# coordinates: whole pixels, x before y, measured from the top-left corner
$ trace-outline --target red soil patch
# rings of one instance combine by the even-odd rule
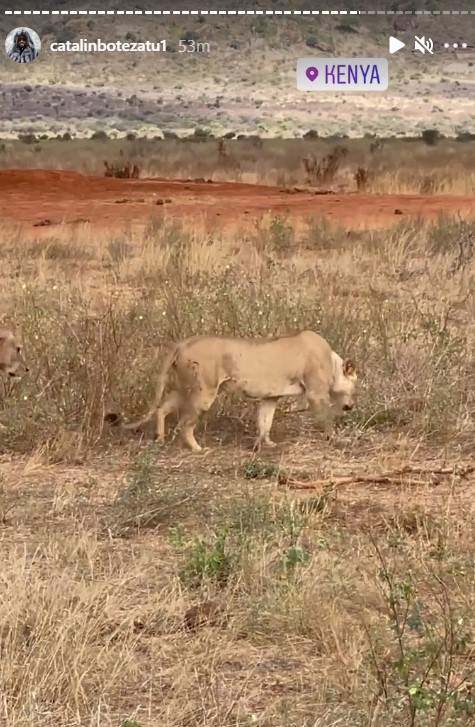
[[[273,187],[232,183],[208,183],[204,181],[173,181],[161,179],[132,180],[85,176],[75,172],[36,170],[1,170],[0,175],[0,218],[30,225],[43,226],[87,221],[94,225],[109,227],[120,226],[126,223],[145,223],[164,214],[181,218],[190,215],[193,223],[201,218],[208,223],[237,223],[269,213],[295,217],[323,216],[348,229],[387,227],[409,216],[433,218],[441,212],[463,213],[475,216],[475,196],[425,195],[318,194],[308,190],[285,190]]]

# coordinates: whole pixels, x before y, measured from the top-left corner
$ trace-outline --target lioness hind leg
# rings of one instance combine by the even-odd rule
[[[270,430],[272,425],[276,407],[278,402],[278,398],[274,398],[270,399],[264,399],[259,404],[257,414],[257,421],[258,435],[254,445],[254,450],[259,450],[262,444],[263,444],[269,447],[274,447],[277,445],[270,439]]]
[[[186,410],[179,420],[178,427],[181,431],[184,442],[195,452],[201,451],[202,447],[198,443],[194,435],[194,430],[201,414],[209,409],[213,403],[216,397],[218,389],[210,391],[201,391],[194,393],[186,406]]]
[[[178,391],[171,391],[161,406],[158,407],[156,411],[156,426],[155,437],[157,441],[162,442],[165,440],[165,431],[166,417],[174,411],[178,413],[180,408],[181,401],[181,397]]]

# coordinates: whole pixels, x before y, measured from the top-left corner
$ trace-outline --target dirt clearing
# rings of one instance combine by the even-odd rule
[[[120,227],[127,223],[144,224],[152,218],[164,215],[181,218],[200,219],[210,224],[233,224],[268,213],[299,218],[322,216],[347,229],[362,229],[388,227],[401,221],[404,216],[434,219],[442,212],[475,216],[475,197],[468,195],[443,195],[343,194],[299,188],[284,188],[234,183],[214,183],[203,179],[188,181],[173,181],[161,179],[145,179],[137,180],[94,177],[68,171],[22,170],[2,170],[0,174],[0,218],[46,228],[58,224],[90,223],[96,226]]]

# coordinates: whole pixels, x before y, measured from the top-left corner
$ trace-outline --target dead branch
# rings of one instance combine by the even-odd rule
[[[459,465],[431,468],[411,466],[407,465],[399,469],[383,473],[363,474],[355,474],[346,476],[334,477],[330,476],[326,478],[311,481],[299,480],[282,473],[279,478],[279,483],[293,489],[318,489],[327,486],[341,486],[360,483],[383,484],[400,484],[403,477],[405,484],[419,486],[426,483],[422,480],[412,477],[408,479],[404,475],[417,475],[431,477],[434,484],[438,477],[453,475],[463,478],[475,471],[475,465]]]

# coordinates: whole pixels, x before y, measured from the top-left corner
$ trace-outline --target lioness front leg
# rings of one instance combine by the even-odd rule
[[[258,452],[263,444],[269,447],[274,447],[277,445],[270,439],[270,430],[272,425],[276,407],[278,402],[278,398],[274,398],[270,399],[264,399],[259,404],[257,414],[257,421],[258,435],[253,448]]]
[[[331,409],[329,396],[324,394],[317,393],[307,390],[306,395],[310,406],[312,410],[317,416],[319,422],[322,426],[325,435],[328,439],[332,437],[334,420]]]

